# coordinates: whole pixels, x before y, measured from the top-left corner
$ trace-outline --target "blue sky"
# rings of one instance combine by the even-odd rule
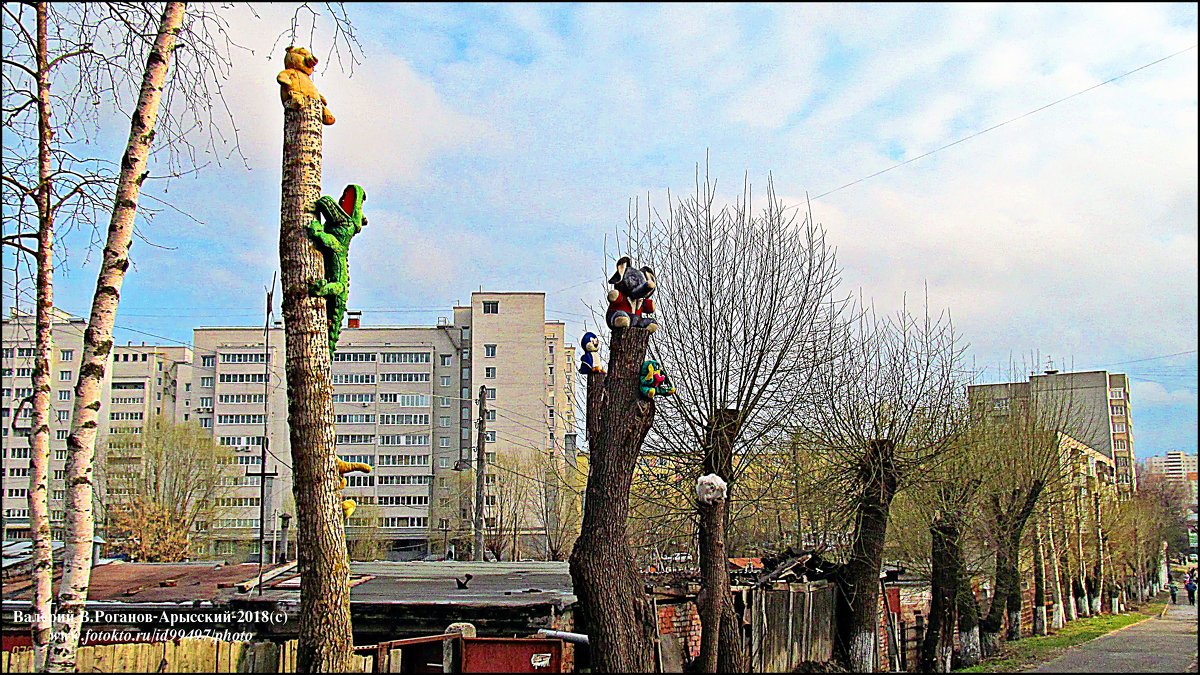
[[[366,186],[370,227],[353,242],[351,303],[369,324],[429,324],[475,290],[546,290],[549,315],[580,334],[603,293],[609,248],[633,198],[664,204],[667,190],[686,194],[707,154],[719,185],[735,191],[745,174],[760,189],[770,172],[781,197],[793,205],[1196,44],[1195,4],[1081,5],[410,5],[348,4],[365,56],[352,75],[324,62],[315,79],[339,120],[326,130],[323,185],[333,195],[350,181]],[[991,367],[1036,352],[1066,366],[1109,368],[1132,375],[1137,453],[1144,456],[1175,448],[1197,452],[1197,51],[1193,50],[941,152],[812,201],[813,214],[837,245],[845,283],[887,309],[928,286],[931,305],[950,309],[977,365]],[[186,342],[197,325],[259,324],[264,288],[277,266],[279,171],[282,114],[274,78],[281,61],[268,44],[291,16],[288,5],[260,5],[257,17],[233,14],[233,34],[256,53],[237,53],[227,89],[246,163],[231,158],[166,186],[150,183],[150,194],[171,200],[203,224],[166,212],[142,229],[161,249],[137,243],[118,318],[118,339],[156,341],[138,330]],[[67,237],[71,258],[56,291],[60,307],[84,314],[95,284],[95,263],[82,265],[87,236]],[[114,114],[105,134],[117,158],[129,126]],[[329,35],[318,30],[313,50],[325,58]]]

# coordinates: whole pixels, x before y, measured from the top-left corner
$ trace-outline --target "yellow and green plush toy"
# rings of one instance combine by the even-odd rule
[[[337,469],[340,477],[339,490],[347,488],[347,481],[345,474],[355,471],[361,471],[366,473],[370,473],[372,469],[371,465],[359,462],[346,462],[338,458],[337,461]],[[357,505],[353,499],[345,499],[342,503],[343,514],[345,518],[349,519],[356,509]]]
[[[639,382],[641,395],[647,399],[652,400],[657,396],[667,396],[675,394],[675,389],[665,372],[656,360],[648,360],[643,363],[640,374]]]

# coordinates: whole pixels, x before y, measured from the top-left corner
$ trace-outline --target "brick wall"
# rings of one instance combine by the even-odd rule
[[[567,632],[574,632],[574,624],[572,611],[568,609],[565,613],[554,617],[551,622],[551,629]],[[563,646],[561,669],[561,673],[575,673],[574,644],[564,641]]]
[[[661,635],[673,635],[682,643],[687,645],[687,659],[694,659],[700,654],[701,624],[697,606],[693,601],[687,600],[682,602],[667,604],[658,604],[658,630]]]

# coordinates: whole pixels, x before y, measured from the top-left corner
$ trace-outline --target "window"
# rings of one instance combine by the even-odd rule
[[[8,475],[11,477],[29,477],[29,467],[10,467],[8,470]]]
[[[469,441],[470,437],[470,429],[465,427],[461,429],[461,439],[464,441]]]
[[[11,458],[18,459],[26,459],[30,458],[30,448],[13,448],[11,451]]]
[[[71,400],[72,396],[71,390],[60,390],[58,393],[58,401],[67,401]]]
[[[157,370],[160,372],[162,372],[163,368],[163,363],[161,362],[157,362]]]
[[[485,474],[485,484],[489,486],[493,486],[497,484],[497,474]]]
[[[497,519],[494,517],[487,517],[483,520],[485,520],[485,527],[490,528],[495,528],[497,525]]]
[[[483,309],[483,314],[498,314],[499,301],[482,301]]]
[[[377,456],[378,466],[382,467],[393,466],[429,466],[429,455],[401,454],[382,454]]]
[[[69,429],[60,429],[56,431],[56,440],[66,440],[69,436]]]
[[[387,403],[398,403],[400,407],[419,407],[423,408],[429,406],[429,396],[422,394],[396,394],[380,394],[380,401]]]
[[[70,411],[62,410],[58,410],[56,413],[56,422],[65,423],[69,421]]]
[[[141,354],[140,362],[146,362],[147,360],[147,354]]]
[[[339,374],[333,374],[332,379],[332,384],[376,384],[376,374],[344,373]]]
[[[430,415],[426,414],[381,414],[378,422],[382,425],[418,425],[427,426],[430,422]]]
[[[484,344],[485,357],[489,358],[496,357],[497,348],[497,344]]]
[[[416,383],[428,382],[432,379],[430,373],[426,372],[418,373],[382,373],[380,376],[380,382],[393,382]]]
[[[212,428],[212,418],[208,417],[204,418],[198,418],[199,424],[201,428]]]
[[[384,528],[407,528],[428,527],[428,517],[384,517],[379,519],[379,527]]]
[[[338,445],[347,444],[372,444],[375,440],[375,436],[371,434],[336,434],[335,441]]]
[[[551,421],[555,419],[555,411],[553,407],[549,407],[548,410],[548,417]]]
[[[1118,422],[1113,424],[1113,433],[1126,433],[1126,424]]]
[[[374,423],[375,419],[375,414],[356,413],[354,414],[339,414],[335,415],[335,423],[340,424],[365,424]]]
[[[266,383],[266,373],[221,373],[218,380],[222,383]],[[334,383],[337,384],[337,374],[334,377]]]
[[[1124,439],[1114,439],[1113,444],[1114,442],[1114,449],[1123,450],[1127,449],[1127,441]]]
[[[377,359],[377,354],[373,352],[336,352],[333,356],[333,362],[375,362]]]
[[[201,377],[200,387],[212,388],[214,385],[214,377],[210,376],[204,376],[206,377]]]
[[[491,400],[496,400],[496,388],[486,388],[486,399]]]
[[[426,364],[431,363],[431,352],[386,352],[382,354],[382,363]]]
[[[203,368],[211,368],[215,367],[215,355],[204,355],[201,360]]]
[[[450,437],[439,437],[439,447],[444,448],[450,448]]]
[[[265,414],[225,414],[217,416],[217,423],[222,424],[264,424],[266,420]],[[137,413],[140,419],[141,413]]]
[[[485,379],[496,379],[496,367],[485,367]]]
[[[115,421],[127,421],[142,420],[144,416],[142,412],[110,412],[110,420]]]
[[[1124,399],[1124,393],[1123,389],[1115,388],[1117,389],[1110,389],[1110,399]]]
[[[199,402],[199,407],[212,407],[213,403],[213,397],[209,396],[207,397],[200,397]],[[231,402],[225,399],[231,395],[222,395],[221,398],[222,403]]]
[[[485,459],[488,464],[496,464],[496,452],[485,452]]]
[[[439,427],[450,427],[451,418],[448,416],[439,416]]]
[[[444,376],[440,376],[440,381],[439,379],[440,386],[451,386],[451,376],[447,375],[442,375]]]
[[[1125,416],[1125,406],[1113,404],[1115,405],[1110,405],[1110,411],[1111,415],[1118,416]]]
[[[485,432],[485,441],[491,443],[496,442],[496,431],[490,430]]]
[[[267,359],[265,353],[221,353],[221,363],[266,363]]]
[[[428,506],[429,500],[428,495],[390,495],[384,496],[382,495],[378,497],[378,504],[384,506]]]
[[[375,475],[349,474],[344,477],[347,482],[347,487],[373,487],[375,484]]]
[[[189,382],[185,383],[185,392],[190,392],[191,390],[191,384],[192,383]]]
[[[60,351],[60,360],[66,362],[73,361],[73,350],[69,349],[64,349]]]
[[[450,407],[451,403],[450,402],[450,397],[439,397],[439,403],[440,407]]]
[[[462,351],[462,359],[464,362],[468,362],[470,355],[470,351],[468,347],[464,347]]]
[[[445,518],[440,518],[438,522],[438,529],[442,530],[446,530],[450,529],[450,523],[449,519]]]
[[[444,367],[452,366],[452,355],[444,354],[440,356],[440,365]]]
[[[377,477],[377,485],[425,485],[431,482],[432,476],[426,475],[381,475]]]
[[[376,396],[372,393],[351,393],[347,394],[333,394],[332,398],[334,403],[369,403],[374,402]]]
[[[60,372],[60,381],[71,381],[73,373],[71,370],[64,370]]]

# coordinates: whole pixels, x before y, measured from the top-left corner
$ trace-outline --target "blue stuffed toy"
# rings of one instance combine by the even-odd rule
[[[580,374],[605,373],[606,371],[595,362],[595,354],[598,353],[600,345],[599,338],[596,334],[589,331],[585,333],[581,341],[581,345],[584,351],[579,368]]]

